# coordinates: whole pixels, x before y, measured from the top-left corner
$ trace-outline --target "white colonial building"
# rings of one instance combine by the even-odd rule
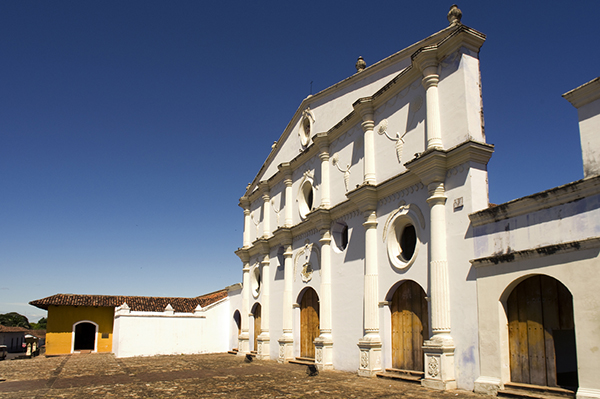
[[[586,174],[584,180],[495,207],[488,205],[487,165],[494,148],[485,142],[478,54],[486,35],[460,23],[461,11],[454,5],[447,16],[451,26],[368,67],[360,57],[355,75],[304,99],[239,203],[244,211],[243,246],[236,251],[243,264],[243,290],[230,298],[239,324],[238,349],[241,354],[256,352],[258,358],[312,361],[321,369],[357,370],[361,376],[373,376],[393,368],[406,378],[420,379],[423,386],[440,389],[460,388],[492,393],[542,385],[555,392],[600,399],[600,384],[593,378],[600,369],[600,354],[596,337],[600,331],[598,256],[600,245],[600,183],[596,159],[599,101],[589,110],[597,80],[566,95],[580,110]],[[528,302],[549,303],[528,315]],[[537,336],[528,339],[527,328],[536,329]]]
[[[356,74],[319,93],[305,98],[239,203],[244,210],[243,247],[236,252],[244,263],[239,350],[244,353],[255,349],[259,357],[289,361],[298,357],[312,358],[320,369],[358,370],[360,375],[371,376],[388,368],[403,369],[423,378],[423,385],[443,389],[458,387],[472,389],[479,372],[477,319],[477,291],[474,269],[469,261],[475,257],[469,214],[488,207],[486,165],[494,149],[484,141],[478,52],[486,36],[460,23],[460,12],[454,5],[448,16],[451,26],[365,69],[363,59],[358,60]]]

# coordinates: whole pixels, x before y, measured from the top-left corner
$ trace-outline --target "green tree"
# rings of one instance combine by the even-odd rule
[[[21,327],[29,329],[32,328],[26,316],[24,316],[15,312],[11,312],[4,314],[0,314],[0,324],[5,326],[12,327]]]
[[[47,319],[43,317],[36,323],[30,323],[32,329],[39,330],[45,330],[47,325]]]

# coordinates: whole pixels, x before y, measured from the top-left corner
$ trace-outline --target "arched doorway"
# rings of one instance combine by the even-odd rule
[[[96,333],[97,327],[96,325],[90,322],[81,322],[75,325],[74,334],[74,344],[73,349],[74,351],[89,350],[93,351],[95,348]]]
[[[259,335],[260,335],[262,331],[261,326],[261,306],[258,302],[254,307],[252,312],[254,320],[254,336],[253,340],[254,344],[253,350],[256,351],[258,350],[258,341],[257,339]]]
[[[559,281],[551,277],[543,275],[538,275],[527,278],[517,285],[510,294],[507,301],[507,315],[508,321],[511,381],[521,383],[555,387],[577,387],[578,383],[572,296],[568,289]]]
[[[314,289],[308,287],[303,293],[300,305],[301,317],[301,336],[300,341],[301,357],[311,358],[315,358],[315,347],[313,342],[320,334],[319,311],[319,301],[318,296]]]
[[[404,281],[396,290],[393,295],[390,308],[391,312],[392,338],[392,367],[398,369],[424,372],[424,356],[422,348],[423,341],[429,338],[428,311],[428,306],[425,293],[421,287],[414,281]]]

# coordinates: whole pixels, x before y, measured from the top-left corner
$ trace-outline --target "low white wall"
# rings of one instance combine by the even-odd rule
[[[225,352],[229,349],[230,323],[229,298],[220,301],[193,313],[155,312],[144,312],[124,310],[115,311],[115,320],[113,334],[113,351],[117,357],[148,356],[166,354],[187,354]]]

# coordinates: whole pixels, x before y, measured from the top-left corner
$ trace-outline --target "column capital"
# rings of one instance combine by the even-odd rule
[[[329,230],[331,225],[331,219],[329,210],[322,208],[318,208],[312,212],[311,217],[315,222],[316,226],[319,231],[325,230]]]
[[[289,162],[285,162],[278,165],[278,170],[282,173],[283,173],[285,180],[290,179],[290,181],[292,177],[292,173],[293,171],[291,165]],[[285,181],[285,182],[287,186],[287,181]],[[290,182],[291,185],[291,180]]]
[[[353,105],[354,110],[359,113],[363,121],[362,125],[363,131],[373,130],[374,126],[374,120],[373,113],[374,115],[373,101],[371,97],[365,97],[357,100]]]
[[[412,62],[424,75],[423,84],[426,89],[433,84],[437,85],[439,78],[437,71],[438,63],[439,65],[438,54],[438,47],[435,45],[431,46],[427,46],[422,48],[412,55]],[[430,76],[436,78],[426,80]]]
[[[317,145],[321,153],[321,154],[326,153],[328,154],[329,150],[329,138],[327,133],[319,133],[312,137],[313,142]]]
[[[259,184],[259,188],[261,191],[263,196],[263,200],[264,198],[266,202],[267,201],[270,199],[270,189],[268,181],[261,181]],[[265,199],[265,195],[268,198],[266,199]]]

